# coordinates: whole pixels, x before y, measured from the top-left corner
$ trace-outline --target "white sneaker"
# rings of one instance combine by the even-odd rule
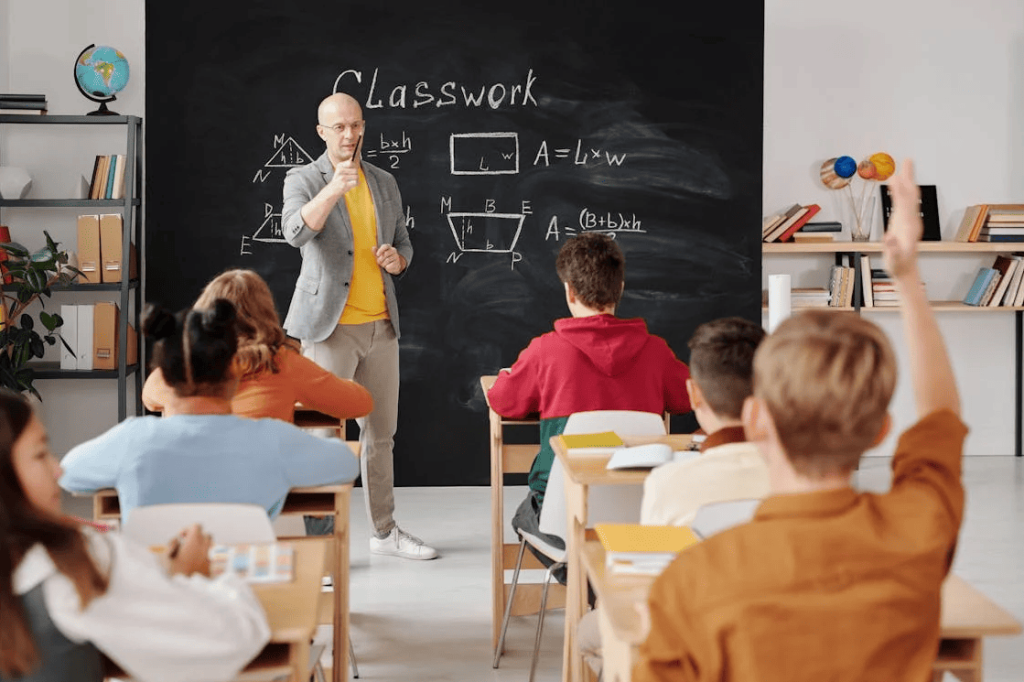
[[[417,560],[428,560],[437,558],[438,554],[435,549],[424,544],[422,540],[404,531],[396,525],[386,537],[382,538],[372,537],[370,541],[370,550],[371,554],[388,555]]]

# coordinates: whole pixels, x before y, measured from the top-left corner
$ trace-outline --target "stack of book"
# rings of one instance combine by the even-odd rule
[[[899,307],[901,302],[900,297],[894,282],[889,274],[883,269],[874,269],[869,271],[871,280],[871,304],[865,304],[874,307]]]
[[[48,104],[45,95],[39,94],[0,94],[0,114],[46,114],[48,109]]]
[[[633,524],[606,524],[600,523],[595,525],[596,534],[605,550],[607,570],[615,574],[629,574],[656,575],[661,573],[676,556],[680,552],[700,541],[699,537],[689,528],[684,526],[656,526]]]
[[[992,267],[980,269],[970,289],[963,302],[968,305],[982,307],[993,307],[1006,306],[1019,307],[1024,305],[1024,268],[1021,255],[1004,256],[999,255]]]
[[[960,242],[1024,242],[1024,204],[981,204],[967,208],[954,240]]]
[[[854,280],[855,272],[853,267],[848,266],[834,265],[831,269],[829,288],[829,307],[853,307]]]
[[[828,290],[824,288],[793,288],[791,291],[791,307],[794,309],[819,308],[826,308],[830,306],[830,294]]]
[[[837,235],[842,229],[842,223],[835,221],[829,221],[825,222],[807,222],[795,233],[792,236],[793,241],[797,243],[825,243],[835,241]]]
[[[820,211],[820,206],[813,204],[806,206],[795,204],[779,213],[764,218],[762,228],[762,238],[764,242],[787,241],[816,214]]]
[[[125,188],[126,155],[101,155],[96,157],[90,186],[89,199],[123,199]]]

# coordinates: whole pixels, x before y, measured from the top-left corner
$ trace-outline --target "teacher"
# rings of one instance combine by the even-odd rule
[[[317,133],[325,142],[326,150],[314,163],[289,170],[284,181],[282,223],[285,240],[301,250],[302,266],[284,324],[288,334],[301,340],[304,354],[339,377],[354,380],[370,390],[375,407],[368,416],[359,420],[361,447],[360,463],[367,513],[376,535],[370,539],[370,552],[421,560],[437,558],[437,551],[398,527],[393,517],[393,446],[397,423],[399,388],[399,317],[393,278],[406,271],[413,254],[396,179],[389,173],[359,159],[365,124],[359,103],[349,95],[337,92],[319,103]]]

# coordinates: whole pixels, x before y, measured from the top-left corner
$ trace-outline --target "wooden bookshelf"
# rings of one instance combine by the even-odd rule
[[[763,243],[762,248],[763,255],[788,254],[846,254],[850,253],[873,254],[882,253],[882,244],[878,242],[855,242],[844,241],[838,242],[801,244],[795,243]],[[1004,242],[992,243],[972,242],[919,242],[919,253],[951,253],[955,254],[974,253],[1004,253],[1018,251],[1024,252],[1024,242],[1016,243]]]

